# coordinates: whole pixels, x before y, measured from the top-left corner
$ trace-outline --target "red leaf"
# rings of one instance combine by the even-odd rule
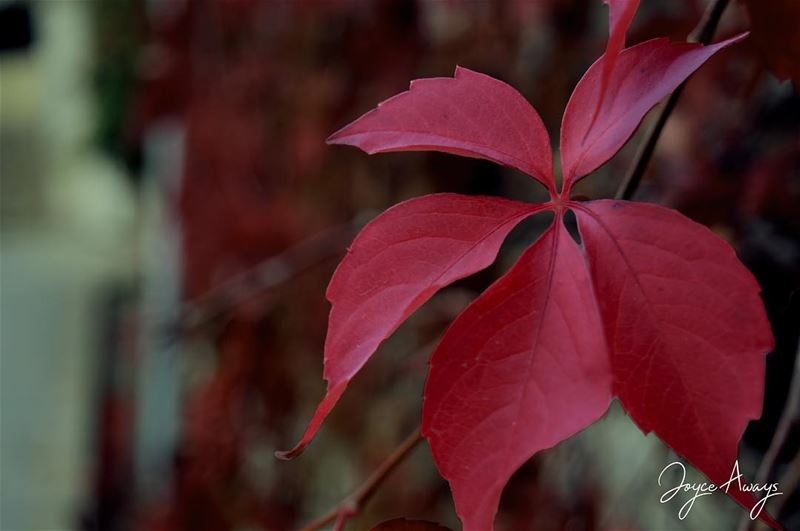
[[[593,125],[604,100],[610,78],[619,54],[624,47],[626,34],[639,5],[639,0],[603,0],[609,7],[609,37],[605,51],[600,60],[603,64],[602,74],[599,93],[589,128]]]
[[[561,129],[561,156],[565,185],[565,197],[574,183],[603,164],[617,152],[634,132],[645,114],[665,96],[676,88],[708,59],[718,51],[746,37],[745,33],[710,46],[686,43],[672,43],[666,38],[654,39],[626,49],[619,54],[608,84],[608,90],[593,124],[592,117],[602,89],[603,58],[591,66],[575,88],[565,111]]]
[[[737,259],[733,249],[708,229],[671,210],[653,205],[606,200],[582,205],[576,211],[611,354],[614,393],[644,433],[652,431],[718,485],[728,481],[737,455],[738,443],[749,420],[760,417],[763,397],[764,357],[774,346],[756,280]],[[729,494],[749,510],[755,504],[751,494],[740,492],[734,484]]]
[[[290,458],[299,454],[310,441],[350,381],[383,341],[418,308],[441,288],[485,268],[493,262],[506,235],[523,219],[541,210],[540,206],[491,197],[464,196],[455,194],[435,194],[407,201],[389,209],[366,226],[357,237],[333,277],[327,291],[327,297],[333,305],[325,344],[324,377],[328,382],[328,389],[300,442],[292,451],[278,453],[279,457]]]
[[[639,0],[603,0],[609,7],[609,37],[604,56],[604,70],[612,71],[616,61],[616,57],[624,47],[626,34],[629,27],[639,6]]]
[[[353,145],[371,154],[390,151],[435,150],[470,157],[486,159],[515,168],[534,177],[549,189],[554,190],[552,171],[552,154],[548,135],[538,114],[516,90],[505,83],[480,73],[457,66],[454,78],[431,78],[412,81],[409,90],[380,103],[378,107],[331,135],[328,143]]]
[[[441,287],[491,264],[505,236],[521,219],[547,208],[556,211],[556,222],[510,270],[457,318],[433,355],[425,393],[422,429],[441,473],[450,481],[458,513],[467,529],[490,530],[504,484],[525,459],[573,434],[601,416],[615,392],[643,431],[653,431],[718,484],[728,480],[744,425],[760,413],[764,377],[763,356],[773,345],[757,284],[724,242],[676,212],[654,206],[608,201],[580,204],[568,200],[571,185],[610,158],[632,134],[647,111],[717,51],[742,39],[744,35],[710,46],[654,40],[620,51],[637,3],[611,0],[611,32],[605,58],[591,66],[574,91],[563,118],[561,154],[565,177],[563,192],[556,197],[547,135],[536,112],[508,84],[459,68],[454,79],[417,80],[409,91],[392,98],[332,136],[330,142],[356,145],[366,151],[435,150],[492,160],[524,170],[549,187],[551,202],[536,206],[489,198],[437,195],[406,202],[386,212],[363,230],[332,279],[327,295],[333,304],[325,352],[325,375],[329,388],[299,445],[285,456],[297,455],[310,440],[351,379],[388,335]],[[591,270],[561,222],[565,206],[576,210]],[[730,494],[747,508],[755,503],[749,494],[735,490]],[[761,519],[778,526],[764,511]]]
[[[466,309],[451,325],[432,357],[423,406],[423,434],[428,440],[439,471],[450,483],[458,513],[466,530],[491,530],[502,489],[517,468],[539,450],[549,448],[597,420],[607,410],[611,396],[609,362],[599,318],[583,256],[559,219],[526,251],[513,268]]]

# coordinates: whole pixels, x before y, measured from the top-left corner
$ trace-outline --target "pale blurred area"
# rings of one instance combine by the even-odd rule
[[[94,140],[97,109],[92,84],[93,52],[92,3],[81,1],[37,1],[25,3],[2,0],[0,10],[28,10],[31,40],[15,49],[4,49],[0,61],[0,173],[2,304],[0,308],[2,434],[0,438],[2,477],[0,530],[75,529],[79,510],[90,496],[97,406],[103,386],[103,356],[108,356],[108,344],[104,344],[103,331],[113,326],[109,296],[133,284],[142,261],[141,243],[148,236],[137,215],[141,206],[125,168],[99,148]],[[23,25],[14,26],[13,33],[24,32]],[[21,18],[9,17],[19,25]]]

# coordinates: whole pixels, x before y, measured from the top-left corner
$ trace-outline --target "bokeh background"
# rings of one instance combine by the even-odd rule
[[[445,191],[538,200],[545,197],[529,177],[491,163],[434,153],[401,153],[369,157],[354,149],[325,145],[327,135],[421,77],[450,76],[458,64],[508,81],[533,103],[553,135],[574,84],[604,49],[608,13],[598,0],[439,1],[383,0],[1,0],[0,5],[0,128],[1,414],[2,530],[292,530],[323,513],[352,491],[417,424],[428,357],[447,324],[539,234],[541,221],[526,222],[512,233],[494,267],[441,292],[391,338],[355,380],[313,444],[295,462],[276,461],[272,452],[295,444],[323,391],[322,350],[329,307],[323,292],[337,262],[360,226],[389,205],[420,194]],[[800,98],[789,82],[780,83],[766,67],[763,53],[748,42],[721,53],[693,76],[664,133],[637,198],[675,207],[729,240],[761,283],[778,346],[769,357],[764,417],[750,426],[741,445],[741,468],[752,477],[768,446],[787,398],[800,325]],[[676,518],[679,503],[659,504],[658,472],[675,457],[653,436],[643,437],[616,403],[603,421],[524,465],[506,488],[497,522],[499,529],[733,529],[744,512],[721,495],[702,499],[684,522]],[[399,467],[349,529],[365,529],[398,515],[425,519],[458,529],[450,495],[424,443]],[[643,2],[627,41],[634,43],[663,34],[682,41],[700,19],[705,1]],[[797,425],[775,469],[790,490],[771,507],[799,530]],[[592,198],[611,197],[630,164],[642,133],[575,192]],[[750,25],[744,4],[730,4],[717,34],[725,37]]]

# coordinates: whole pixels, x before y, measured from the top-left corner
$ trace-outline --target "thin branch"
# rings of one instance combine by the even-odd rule
[[[785,495],[779,498],[773,509],[775,518],[781,521],[784,515],[784,511],[800,492],[800,453],[798,453],[787,467],[787,472],[780,478],[779,485]]]
[[[800,344],[795,357],[794,369],[789,392],[785,406],[777,424],[774,436],[757,472],[756,477],[756,482],[762,484],[771,483],[774,476],[778,460],[794,424],[800,420]],[[753,523],[747,516],[743,516],[738,527],[739,531],[750,529]]]
[[[661,110],[656,120],[648,131],[637,152],[635,160],[615,195],[617,199],[630,199],[636,191],[646,170],[654,152],[661,133],[668,119],[679,100],[686,83],[685,81],[672,93]],[[713,37],[720,20],[730,0],[714,0],[704,14],[700,22],[687,38],[687,42],[695,42],[705,45],[710,43]]]
[[[422,440],[421,431],[418,426],[379,466],[355,491],[327,513],[308,524],[300,531],[316,531],[335,521],[335,531],[341,531],[344,527],[346,521],[359,513],[374,494],[377,489],[390,474],[411,452]]]
[[[200,297],[187,303],[180,318],[181,328],[185,330],[198,327],[226,313],[235,307],[281,285],[310,267],[326,259],[342,253],[362,227],[374,215],[371,211],[359,215],[349,222],[329,228],[302,241],[283,252],[270,258],[216,286]]]
[[[785,445],[793,424],[800,419],[800,345],[795,357],[794,370],[786,403],[776,428],[775,434],[760,466],[756,476],[756,481],[760,483],[771,482],[774,475],[778,457]]]

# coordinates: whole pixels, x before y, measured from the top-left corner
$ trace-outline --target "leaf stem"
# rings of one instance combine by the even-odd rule
[[[407,436],[363,483],[351,494],[328,512],[303,527],[301,531],[315,531],[320,529],[335,521],[335,531],[341,531],[348,519],[358,514],[375,493],[377,489],[390,474],[411,452],[422,440],[421,430],[418,426],[414,431]]]
[[[658,117],[648,131],[637,152],[635,160],[618,190],[615,197],[619,199],[628,200],[634,195],[648,166],[656,147],[657,142],[664,127],[680,98],[687,81],[683,82],[669,97],[659,113]],[[687,38],[687,42],[695,42],[705,45],[710,43],[713,37],[720,20],[730,0],[714,0],[705,12],[699,23]]]

